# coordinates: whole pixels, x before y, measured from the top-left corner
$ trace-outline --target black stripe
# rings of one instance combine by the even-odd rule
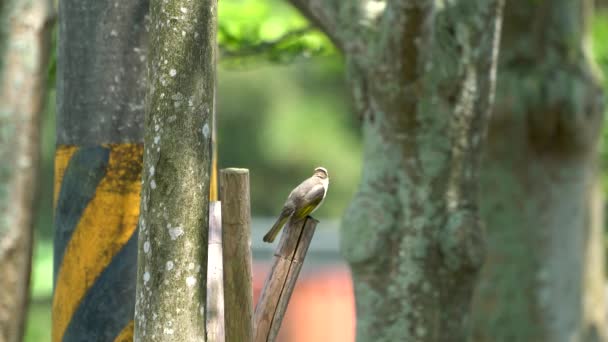
[[[78,149],[74,154],[68,164],[62,181],[55,211],[54,236],[54,264],[53,285],[55,285],[57,274],[64,254],[65,248],[83,213],[87,206],[94,196],[98,185],[105,175],[109,161],[110,149],[99,146],[93,147],[83,147]]]
[[[115,256],[112,261],[96,280],[83,299],[74,314],[64,334],[63,342],[78,342],[93,341],[112,342],[134,316],[135,292],[137,269],[137,231],[135,231],[131,238]]]

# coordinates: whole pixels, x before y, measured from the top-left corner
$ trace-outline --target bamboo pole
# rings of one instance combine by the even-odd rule
[[[207,312],[206,316],[207,334],[207,340],[215,342],[224,342],[226,339],[224,317],[224,291],[222,249],[222,225],[221,202],[210,202],[209,213],[209,231],[208,254],[207,285]]]
[[[253,341],[253,304],[251,258],[251,223],[249,185],[249,171],[245,169],[228,168],[220,171],[220,198],[222,203],[223,249],[223,255],[225,262],[224,273],[226,341]]]
[[[314,233],[318,221],[310,216],[306,219],[296,222],[288,222],[275,253],[274,263],[265,284],[254,314],[254,342],[273,342],[277,335],[290,298],[294,288],[306,254]]]

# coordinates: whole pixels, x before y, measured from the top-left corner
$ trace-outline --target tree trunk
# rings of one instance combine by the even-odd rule
[[[104,0],[60,0],[59,5],[59,24],[57,70],[57,146],[55,160],[55,210],[54,253],[53,341],[102,341],[127,340],[132,339],[137,259],[137,222],[139,213],[143,144],[143,101],[145,93],[146,24],[147,0],[110,1]]]
[[[358,341],[462,341],[466,335],[469,307],[476,275],[484,257],[482,229],[478,217],[478,168],[492,101],[502,2],[493,0],[472,2],[463,0],[434,4],[424,1],[393,1],[387,2],[292,0],[294,4],[323,28],[344,52],[356,109],[362,120],[364,143],[364,163],[360,189],[344,217],[341,250],[351,266],[356,296]]]
[[[135,341],[205,341],[205,312],[209,198],[210,190],[212,112],[214,101],[217,1],[152,0],[150,20],[151,40],[148,67],[149,80],[146,104],[144,147],[144,172],[139,229],[138,266],[135,324]]]
[[[586,48],[592,0],[580,1],[559,0],[537,2],[523,1],[507,2],[498,78],[497,102],[482,170],[482,213],[488,228],[488,259],[483,269],[476,292],[473,317],[475,341],[594,341],[605,339],[605,319],[602,203],[597,170],[597,147],[603,112],[603,96]]]
[[[46,0],[14,1],[0,1],[0,261],[0,341],[15,342],[22,340],[29,296],[29,288],[33,235],[34,207],[38,187],[40,119],[46,97],[46,85],[53,11],[51,2]]]

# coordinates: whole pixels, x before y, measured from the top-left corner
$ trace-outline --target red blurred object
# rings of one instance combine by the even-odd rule
[[[319,341],[348,342],[355,341],[355,312],[354,297],[350,273],[345,266],[326,266],[322,270],[313,272],[302,270],[288,306],[277,341],[282,342],[315,342]],[[270,268],[268,264],[254,264],[253,271],[254,303],[256,303],[259,297]]]

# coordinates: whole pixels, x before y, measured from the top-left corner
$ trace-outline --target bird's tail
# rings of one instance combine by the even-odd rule
[[[285,224],[288,220],[292,212],[291,210],[286,210],[284,209],[276,222],[263,238],[263,241],[269,243],[273,242],[280,231],[281,229]]]

